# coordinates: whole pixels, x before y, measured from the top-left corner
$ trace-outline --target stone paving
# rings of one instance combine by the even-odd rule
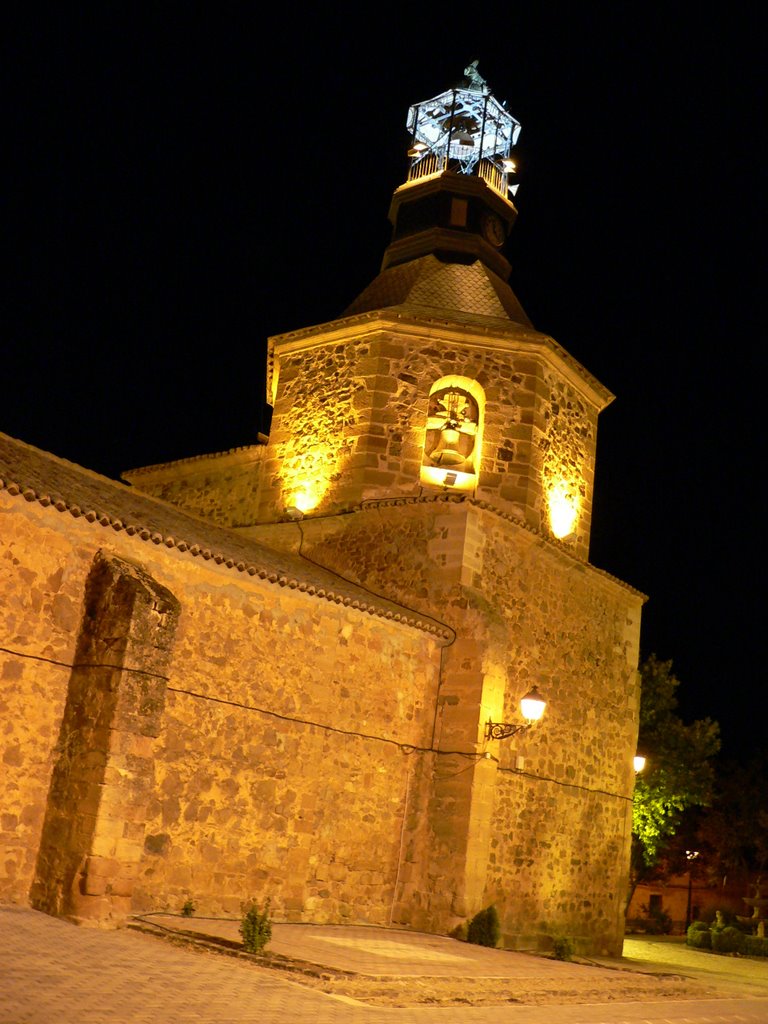
[[[457,942],[444,936],[375,927],[298,924],[276,924],[268,951],[278,968],[296,969],[295,979],[327,993],[355,998],[365,1003],[392,1006],[415,1005],[499,1005],[581,1001],[602,993],[615,1000],[658,996],[678,998],[707,992],[703,985],[677,977],[656,978],[653,974],[608,970],[603,966],[559,962],[529,955]],[[240,949],[238,922],[152,914],[134,922],[139,927],[162,930],[166,936],[196,935],[198,939],[221,941]]]
[[[185,946],[134,930],[104,931],[80,928],[21,907],[0,907],[0,1024],[244,1024],[310,1020],[315,1024],[382,1024],[395,1021],[399,1024],[488,1024],[506,1020],[518,1024],[562,1024],[588,1021],[592,1024],[667,1020],[664,1000],[680,991],[680,980],[601,967],[559,963],[523,954],[467,946],[442,937],[369,928],[339,928],[303,925],[276,925],[270,951],[317,966],[312,977],[265,968],[249,959],[230,957],[198,943]],[[417,987],[442,982],[456,982],[466,998],[490,983],[503,982],[508,998],[493,1005],[370,1005],[370,986],[395,981],[401,1004],[418,995]],[[710,998],[711,992],[697,982],[687,992],[709,1015],[698,1020],[768,1022],[768,998],[753,1001],[754,1013],[728,1016],[730,1000]],[[366,981],[365,1001],[311,986],[324,983],[324,976]],[[657,985],[656,1003],[626,1002],[626,982]],[[194,928],[215,938],[231,939],[237,930],[236,922],[198,922]],[[161,924],[175,932],[189,929],[190,920],[155,918],[153,928]],[[549,1003],[525,1005],[508,1001],[537,992]],[[571,992],[570,1006],[558,1001]]]

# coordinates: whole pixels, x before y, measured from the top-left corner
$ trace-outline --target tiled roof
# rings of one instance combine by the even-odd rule
[[[193,470],[204,463],[208,463],[212,461],[222,461],[233,458],[253,456],[257,458],[262,454],[268,440],[266,435],[258,432],[256,444],[240,446],[222,451],[200,454],[172,461],[127,469],[120,474],[123,479],[130,481],[136,476],[159,474],[169,470],[174,471],[183,467]]]
[[[384,270],[377,277],[345,311],[345,316],[391,307],[416,312],[438,312],[442,318],[453,318],[456,313],[515,323],[528,327],[532,325],[509,285],[478,260],[470,264],[442,262],[432,254]]]
[[[96,529],[122,530],[139,541],[177,549],[192,556],[214,561],[236,573],[240,572],[326,600],[399,622],[445,639],[453,634],[443,624],[382,598],[296,555],[274,550],[234,532],[214,525],[127,486],[0,433],[0,489],[75,518],[83,518]]]

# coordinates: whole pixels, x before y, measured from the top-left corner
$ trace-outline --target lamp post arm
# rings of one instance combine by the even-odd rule
[[[490,720],[486,723],[485,736],[486,739],[499,740],[509,738],[519,732],[530,728],[530,723],[521,724],[503,723],[495,723]]]

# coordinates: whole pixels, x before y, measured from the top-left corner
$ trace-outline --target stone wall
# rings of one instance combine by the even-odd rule
[[[3,640],[0,652],[0,765],[0,845],[0,899],[25,900],[32,882],[66,697],[69,666],[73,663],[85,579],[90,559],[57,530],[44,528],[42,511],[0,491],[0,610]]]
[[[548,533],[553,495],[574,507],[575,524],[565,543],[584,558],[588,551],[596,438],[597,414],[610,397],[579,378],[534,331],[494,338],[484,332],[481,345],[470,334],[445,331],[439,341],[418,325],[406,330],[381,329],[356,336],[352,323],[346,329],[274,344],[279,363],[272,431],[264,458],[259,521],[275,521],[290,504],[313,514],[338,512],[371,498],[419,494],[430,388],[447,374],[478,383],[483,390],[482,455],[476,479],[463,482],[474,495]]]
[[[157,756],[158,790],[148,821],[147,855],[137,894],[140,907],[156,907],[169,897],[209,895],[207,909],[234,911],[246,896],[271,897],[278,913],[289,919],[387,921],[395,885],[410,753],[403,746],[429,743],[437,673],[431,643],[414,631],[396,627],[356,611],[282,592],[260,595],[208,583],[191,603],[189,589],[179,629],[175,670]]]
[[[264,454],[266,438],[262,437],[261,443],[224,452],[126,471],[122,477],[139,490],[222,526],[237,526],[251,523],[257,502],[260,479],[260,464]]]
[[[544,779],[535,771],[499,770],[493,812],[493,828],[485,902],[495,903],[501,916],[504,943],[514,948],[548,947],[547,937],[566,936],[574,940],[578,951],[620,956],[623,941],[627,843],[631,828],[631,809],[626,794],[610,793],[569,783],[562,778]]]
[[[377,592],[397,594],[403,604],[441,617],[457,634],[444,653],[435,740],[443,754],[435,761],[429,811],[430,832],[409,836],[405,855],[430,859],[427,874],[416,874],[404,894],[399,919],[423,927],[449,928],[490,902],[496,902],[510,944],[545,944],[554,929],[572,934],[584,949],[619,950],[623,933],[622,911],[627,879],[634,752],[638,730],[639,680],[636,672],[642,596],[480,503],[444,501],[374,504],[356,515],[304,522],[305,550],[324,564],[340,568]],[[486,721],[521,722],[518,701],[535,684],[549,701],[544,722],[503,742],[485,741]]]
[[[122,854],[138,848],[139,864],[130,885],[88,868],[89,844],[80,850],[85,860],[61,869],[85,896],[127,899],[135,908],[178,909],[189,895],[207,911],[236,911],[244,898],[271,896],[278,918],[388,922],[398,874],[401,834],[415,748],[429,743],[434,715],[438,652],[435,641],[419,630],[248,576],[61,513],[2,494],[2,554],[6,648],[2,655],[4,709],[0,781],[4,850],[0,865],[0,897],[26,900],[38,873],[38,890],[43,891],[52,860],[39,856],[47,810],[60,785],[50,788],[64,752],[58,742],[82,624],[87,580],[97,557],[125,560],[180,602],[159,733],[151,738],[153,785],[141,825],[115,800],[89,806],[85,815],[112,822],[106,831],[95,824],[99,855],[118,869]],[[112,750],[118,735],[107,717],[108,742]],[[47,908],[71,913],[65,897]],[[114,777],[137,764],[114,766]]]
[[[0,753],[4,840],[0,894],[83,919],[108,920],[132,909],[178,909],[190,897],[202,911],[236,913],[245,898],[271,899],[278,919],[396,923],[445,932],[493,900],[509,944],[546,945],[554,931],[571,933],[586,951],[618,951],[621,939],[621,900],[625,890],[639,690],[636,670],[641,596],[487,503],[453,494],[370,503],[355,512],[244,531],[286,552],[300,548],[308,573],[314,561],[361,585],[361,599],[377,595],[444,623],[447,642],[398,622],[261,578],[163,543],[156,532],[121,530],[2,492],[0,543],[6,645],[1,657],[6,721]],[[503,742],[486,739],[486,721],[519,721],[518,700],[535,683],[549,702],[544,722]],[[128,586],[125,613],[102,616],[100,563],[116,587]],[[151,639],[155,628],[178,602],[178,624]],[[73,733],[82,740],[77,758],[69,758]]]
[[[179,609],[177,600],[137,566],[98,551],[86,582],[82,617],[55,757],[31,898],[35,908],[77,920],[102,922],[128,914],[142,848],[148,803],[154,790],[154,746],[164,709],[167,671]]]
[[[281,520],[290,506],[314,515],[344,511],[367,499],[439,491],[445,488],[441,471],[433,483],[423,479],[422,467],[431,387],[444,377],[476,383],[482,392],[478,469],[455,485],[559,540],[582,558],[588,555],[598,413],[611,396],[594,381],[581,378],[554,343],[533,331],[506,332],[493,339],[485,330],[478,341],[469,329],[436,338],[422,326],[371,329],[356,334],[354,320],[333,331],[331,325],[303,334],[300,341],[276,339],[275,407],[267,443],[234,451],[126,473],[124,477],[139,489],[225,526],[244,526]],[[559,530],[553,523],[557,510],[573,522]]]

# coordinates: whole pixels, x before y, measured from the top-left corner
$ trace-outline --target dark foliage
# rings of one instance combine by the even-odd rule
[[[469,923],[467,934],[467,941],[474,944],[491,947],[497,947],[500,937],[500,929],[499,918],[495,906],[491,905],[477,913]]]

